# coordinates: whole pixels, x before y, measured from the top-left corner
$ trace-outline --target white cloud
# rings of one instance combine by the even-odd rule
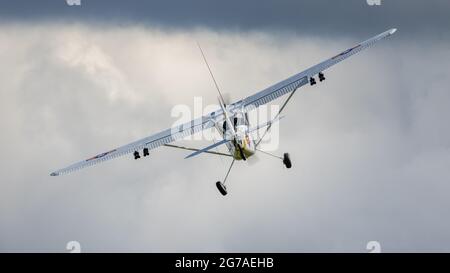
[[[223,199],[217,192],[213,183],[224,176],[229,160],[205,156],[185,161],[183,152],[162,148],[152,153],[151,157],[135,162],[129,156],[67,176],[54,178],[47,175],[54,169],[166,128],[174,122],[169,113],[174,104],[192,104],[193,96],[203,96],[205,103],[215,103],[216,94],[195,43],[196,38],[202,43],[221,87],[235,99],[244,97],[340,51],[358,41],[278,35],[269,33],[215,32],[205,29],[188,32],[168,32],[141,26],[111,27],[79,25],[21,25],[5,24],[0,27],[0,117],[2,126],[0,177],[0,251],[64,251],[67,241],[78,240],[84,251],[364,251],[367,241],[380,240],[383,251],[415,251],[448,250],[450,223],[444,217],[450,206],[446,194],[448,190],[450,133],[448,123],[450,95],[447,91],[449,75],[448,48],[445,44],[400,43],[393,38],[335,67],[327,73],[327,81],[314,88],[306,87],[296,94],[281,124],[281,152],[289,151],[293,157],[294,169],[284,170],[282,163],[261,155],[258,164],[249,167],[239,162],[231,174],[229,183],[230,195]]]

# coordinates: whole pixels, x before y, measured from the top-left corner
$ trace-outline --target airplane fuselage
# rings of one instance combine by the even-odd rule
[[[235,160],[244,160],[250,157],[255,154],[255,143],[249,131],[249,123],[245,115],[246,114],[238,114],[233,118],[235,133],[236,131],[236,138],[226,144],[228,150]],[[232,139],[232,136],[230,130],[227,130],[226,126],[222,126],[222,130],[219,130],[224,138]],[[242,148],[242,153],[240,152]]]

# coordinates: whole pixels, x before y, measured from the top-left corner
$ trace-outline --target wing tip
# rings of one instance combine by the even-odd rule
[[[53,172],[49,175],[52,176],[59,176],[59,173],[55,172]]]
[[[389,30],[389,34],[392,35],[397,31],[397,28],[393,28]]]

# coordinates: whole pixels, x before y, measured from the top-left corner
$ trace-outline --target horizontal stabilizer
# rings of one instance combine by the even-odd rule
[[[193,157],[197,155],[205,152],[209,150],[224,144],[230,141],[230,140],[225,139],[212,145],[208,146],[193,153],[185,157],[185,159]]]

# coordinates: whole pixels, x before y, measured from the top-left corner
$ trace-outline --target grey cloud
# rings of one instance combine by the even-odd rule
[[[127,156],[68,176],[55,178],[47,175],[53,169],[163,129],[172,123],[170,108],[177,104],[192,104],[192,96],[202,96],[207,103],[214,103],[216,95],[195,44],[195,38],[202,42],[222,88],[238,99],[330,56],[367,37],[335,39],[310,35],[285,36],[268,32],[166,31],[141,26],[105,27],[82,24],[59,25],[48,23],[35,26],[9,23],[0,27],[0,93],[2,133],[0,139],[0,251],[64,251],[67,241],[78,240],[85,251],[364,251],[367,241],[380,240],[384,251],[448,251],[450,223],[445,216],[450,208],[448,197],[450,130],[445,118],[449,116],[449,55],[447,44],[420,40],[413,45],[395,37],[327,71],[327,81],[315,88],[306,87],[296,94],[281,125],[281,152],[290,151],[295,167],[288,171],[277,161],[261,155],[259,163],[253,166],[238,164],[231,174],[229,184],[230,194],[226,199],[219,196],[213,184],[225,174],[227,160],[205,156],[185,161],[183,152],[162,148],[152,153],[151,157],[136,162]],[[281,36],[290,43],[282,43]]]
[[[82,0],[82,4],[79,8],[67,6],[64,0],[36,1],[3,1],[0,5],[0,15],[3,20],[10,21],[58,20],[60,24],[76,21],[83,22],[124,25],[137,23],[147,25],[168,28],[183,29],[197,27],[206,27],[218,30],[270,30],[276,32],[283,31],[320,36],[351,35],[358,35],[369,32],[375,32],[392,27],[397,27],[404,30],[409,40],[415,40],[419,34],[438,39],[448,39],[449,35],[448,27],[450,23],[448,15],[450,3],[445,0],[424,1],[420,0],[410,0],[382,1],[382,6],[372,7],[366,4],[366,0],[349,0],[345,1],[319,0],[298,1],[294,0],[275,1],[271,0],[227,1],[194,0],[190,1],[177,0],[161,1],[125,1],[121,0],[95,1]]]

